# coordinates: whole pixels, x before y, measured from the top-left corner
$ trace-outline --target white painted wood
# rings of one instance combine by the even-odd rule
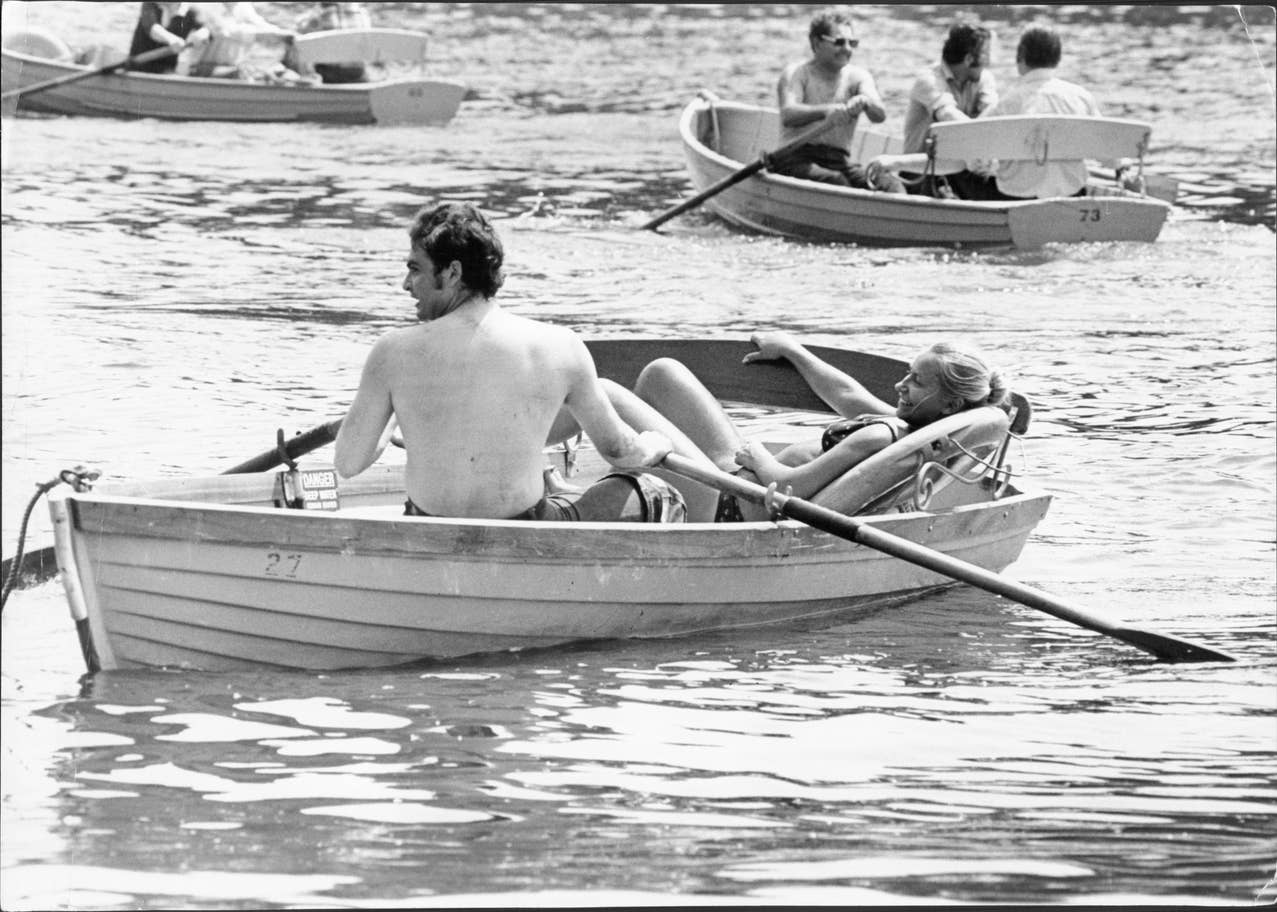
[[[932,125],[929,132],[935,143],[934,152],[937,159],[977,160],[982,159],[1014,160],[1039,162],[1087,159],[1143,158],[1147,150],[1152,128],[1148,124],[1130,120],[1059,115],[1025,115],[1001,117],[986,117],[963,121],[938,122]]]
[[[428,46],[428,35],[408,30],[384,28],[355,30],[332,30],[313,32],[298,35],[295,44],[298,62],[304,65],[319,63],[339,64],[349,62],[377,63],[394,62],[425,62]]]

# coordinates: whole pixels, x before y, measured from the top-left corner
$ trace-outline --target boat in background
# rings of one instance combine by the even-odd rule
[[[72,50],[56,37],[41,29],[6,34],[0,54],[0,79],[4,93],[17,92],[51,80],[68,79],[67,83],[17,96],[16,108],[39,113],[192,121],[305,122],[355,124],[442,124],[452,119],[467,92],[461,83],[405,76],[377,82],[326,85],[276,84],[228,78],[206,78],[118,71],[88,76],[97,66],[77,63]],[[362,59],[372,62],[423,61],[426,35],[390,29],[309,33],[296,38],[299,60],[310,63],[333,59]]]
[[[384,667],[484,653],[628,637],[671,637],[763,625],[841,621],[951,585],[954,579],[791,520],[714,524],[572,523],[405,517],[402,466],[381,464],[339,484],[328,465],[297,468],[330,493],[309,502],[328,509],[294,509],[288,471],[105,484],[50,496],[58,562],[89,670],[170,667],[220,671],[256,668],[339,669]],[[908,436],[854,469],[865,481],[867,524],[994,572],[1015,561],[1052,498],[1012,487],[1004,460],[1008,441],[1028,423],[1027,402],[1013,416],[988,406],[943,419]],[[601,375],[630,386],[644,364],[661,355],[684,361],[724,403],[749,404],[758,415],[749,434],[773,448],[811,436],[830,413],[787,362],[741,365],[748,342],[624,339],[589,343]],[[875,395],[887,396],[907,365],[891,359],[816,347],[812,351],[862,380]],[[610,469],[592,449],[581,449],[573,483],[586,484]],[[718,492],[683,478],[672,477],[690,503]]]
[[[708,198],[704,204],[730,224],[762,233],[821,242],[847,242],[871,245],[1009,245],[1032,249],[1052,242],[1155,241],[1172,207],[1166,200],[1125,189],[1115,182],[1092,177],[1085,196],[1019,201],[973,201],[882,193],[798,179],[762,170]],[[1133,121],[1055,116],[985,119],[932,125],[931,134],[935,159],[958,158],[971,145],[982,149],[986,158],[1000,148],[1004,158],[1137,158],[1142,165],[1151,128]],[[779,146],[779,116],[776,109],[717,100],[704,94],[684,108],[678,128],[695,191],[704,192]],[[900,139],[862,125],[853,136],[852,158],[863,165],[879,154],[899,154]],[[1086,142],[1085,155],[1077,155],[1079,142]]]

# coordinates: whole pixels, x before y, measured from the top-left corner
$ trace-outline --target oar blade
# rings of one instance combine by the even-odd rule
[[[1165,634],[1143,629],[1121,626],[1109,629],[1110,635],[1144,651],[1163,661],[1175,663],[1216,662],[1234,662],[1238,659],[1233,655]]]

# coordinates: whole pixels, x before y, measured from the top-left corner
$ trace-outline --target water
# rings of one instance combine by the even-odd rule
[[[3,544],[9,556],[33,485],[80,461],[120,478],[213,473],[345,410],[370,342],[413,314],[400,284],[406,218],[433,198],[473,198],[500,219],[511,274],[501,297],[511,309],[600,336],[744,337],[757,328],[788,328],[811,340],[907,358],[936,337],[959,336],[985,347],[1036,406],[1032,431],[1014,460],[1027,484],[1058,496],[1010,575],[1116,617],[1236,653],[1236,665],[1161,666],[1125,646],[981,592],[958,589],[845,626],[606,644],[372,674],[102,674],[87,680],[57,583],[15,592],[3,616],[3,801],[0,902],[6,910],[691,903],[1243,903],[1273,899],[1277,659],[1274,655],[1275,422],[1273,12],[1253,7],[978,8],[1003,36],[994,70],[1006,82],[1016,33],[1029,20],[1049,17],[1065,29],[1065,73],[1095,86],[1105,110],[1154,124],[1154,164],[1184,182],[1187,194],[1156,244],[1081,245],[1034,252],[832,247],[742,235],[695,211],[651,234],[637,227],[688,193],[674,122],[696,90],[768,103],[780,64],[801,52],[809,9],[790,5],[658,7],[378,4],[378,23],[429,29],[433,72],[472,86],[457,119],[438,129],[180,124],[23,117],[3,120]],[[856,7],[863,48],[899,128],[911,72],[934,56],[951,7]],[[27,14],[76,40],[126,40],[136,5],[45,3]],[[25,8],[4,3],[6,29]],[[31,534],[48,532],[41,502]]]

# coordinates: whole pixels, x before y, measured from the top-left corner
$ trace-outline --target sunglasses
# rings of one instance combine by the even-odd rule
[[[850,49],[854,49],[858,48],[859,40],[854,38],[849,39],[845,38],[840,38],[836,39],[821,34],[820,39],[824,41],[839,47],[844,47]]]

